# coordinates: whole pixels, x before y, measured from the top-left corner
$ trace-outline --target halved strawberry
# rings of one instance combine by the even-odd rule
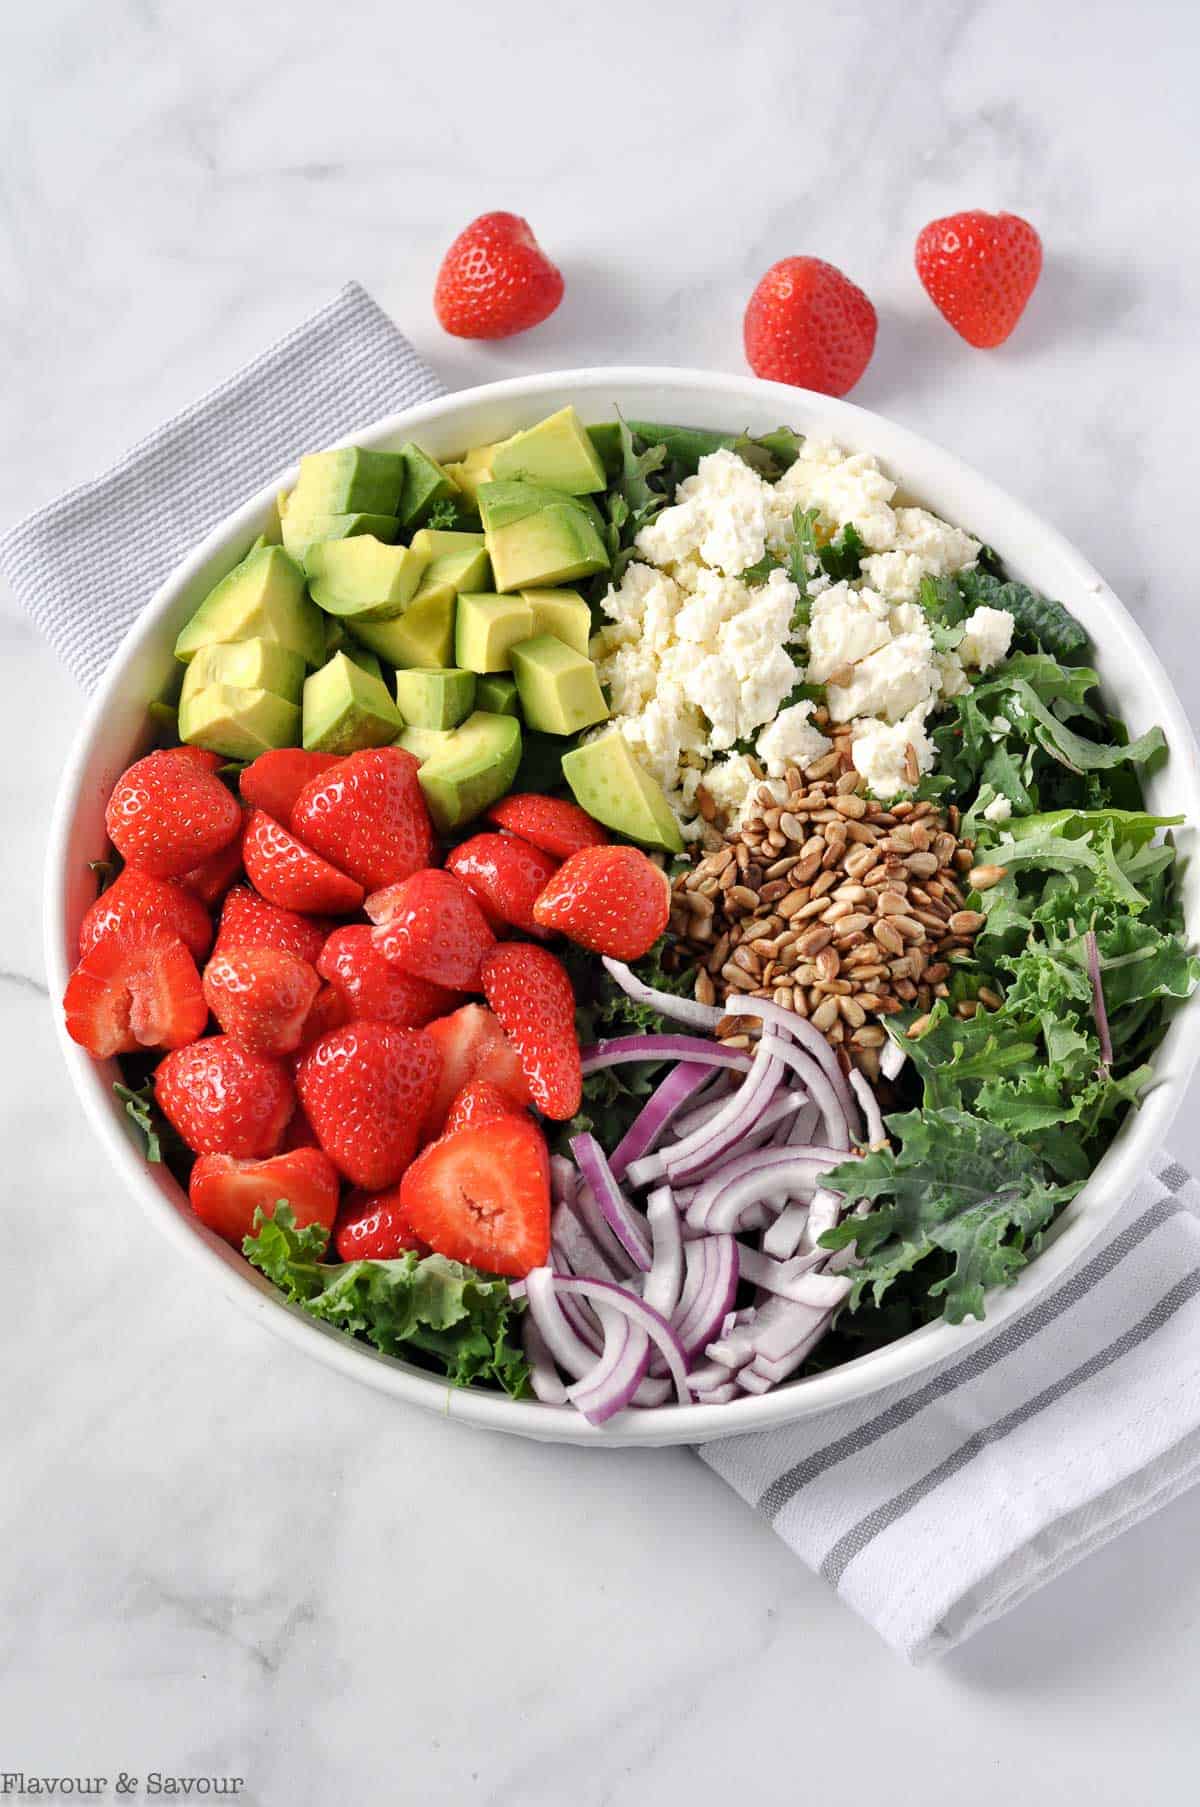
[[[475,1081],[488,1081],[518,1113],[533,1101],[518,1057],[492,1012],[480,1004],[470,1004],[428,1025],[426,1032],[437,1046],[441,1059],[441,1071],[424,1123],[424,1135],[431,1138],[442,1133],[451,1104],[467,1085]]]
[[[284,748],[263,753],[243,770],[239,778],[239,790],[244,801],[251,809],[260,809],[277,821],[288,824],[297,798],[309,782],[340,761],[340,756],[293,748]]]
[[[79,954],[82,959],[101,939],[120,932],[158,928],[178,936],[196,959],[204,958],[212,939],[212,924],[201,902],[179,884],[159,879],[127,866],[84,914],[79,933]]]
[[[549,1159],[543,1136],[529,1117],[513,1117],[460,1130],[429,1145],[408,1170],[400,1186],[400,1203],[414,1232],[439,1254],[492,1273],[519,1278],[547,1260],[550,1240]]]
[[[460,1129],[500,1120],[515,1114],[511,1101],[495,1084],[486,1080],[476,1079],[469,1082],[455,1095],[446,1118],[443,1133],[450,1134]]]
[[[307,913],[344,914],[361,907],[364,894],[361,886],[310,849],[263,811],[252,812],[242,847],[247,876],[260,894],[281,907]]]
[[[312,1007],[321,986],[315,968],[293,954],[264,947],[229,947],[210,958],[203,977],[204,997],[224,1032],[246,1047],[281,1056],[298,1048]]]
[[[108,835],[127,863],[160,878],[179,877],[227,846],[238,834],[243,819],[236,799],[207,766],[195,757],[196,749],[177,749],[154,752],[127,769],[115,784],[105,812]]]
[[[577,805],[569,801],[533,793],[520,793],[507,796],[487,810],[488,819],[560,860],[567,858],[584,847],[606,844],[610,838],[604,828]]]
[[[318,1147],[299,1147],[266,1159],[240,1159],[224,1154],[203,1154],[194,1164],[189,1181],[189,1197],[193,1210],[206,1225],[239,1250],[245,1237],[253,1232],[255,1214],[260,1208],[265,1217],[272,1217],[279,1202],[288,1204],[299,1228],[318,1221],[332,1231],[338,1207],[341,1183],[335,1166]]]
[[[549,933],[535,919],[533,904],[557,871],[557,860],[513,834],[478,834],[461,843],[448,857],[445,865],[471,889],[492,929],[502,932],[511,925],[541,940]]]
[[[411,754],[395,746],[356,751],[310,781],[298,795],[288,820],[295,836],[371,891],[397,883],[430,865],[433,858],[433,832],[418,778],[419,763]]]
[[[440,1061],[436,1047],[424,1030],[401,1031],[380,1023],[356,1022],[324,1035],[299,1062],[297,1083],[302,1104],[326,1152],[351,1182],[373,1192],[394,1185],[411,1161],[437,1080]]]
[[[587,949],[625,961],[644,957],[667,927],[672,889],[665,873],[637,848],[623,845],[587,848],[571,856],[549,881],[534,905],[534,916],[544,930],[557,931]]]
[[[387,960],[374,945],[372,928],[366,924],[341,926],[329,936],[317,962],[317,971],[340,995],[344,1008],[342,1020],[365,1019],[385,1022],[401,1028],[421,1027],[454,1009],[461,1002],[461,994],[412,975]]]
[[[191,1149],[198,1154],[219,1153],[244,1158],[265,1158],[278,1151],[295,1104],[295,1091],[289,1074],[280,1060],[244,1048],[225,1035],[203,1038],[166,1056],[155,1072],[155,1097],[166,1116]]]
[[[167,930],[135,926],[103,935],[77,965],[68,982],[64,997],[67,1034],[97,1060],[146,1048],[180,1048],[202,1036],[209,1014],[196,964],[184,941]]]
[[[182,875],[177,882],[185,889],[211,908],[216,904],[243,873],[242,842],[248,815],[244,814],[242,829],[227,846]]]
[[[575,998],[566,970],[548,950],[528,944],[509,943],[496,948],[482,964],[482,981],[486,997],[517,1053],[535,1104],[546,1115],[557,1120],[569,1120],[580,1108],[582,1088],[580,1053],[575,1031]]]
[[[496,941],[471,890],[452,873],[430,868],[368,897],[366,911],[376,925],[375,944],[385,957],[413,975],[453,990],[478,990],[480,962]]]
[[[334,1234],[336,1252],[342,1261],[369,1260],[392,1260],[409,1251],[424,1255],[430,1249],[413,1231],[400,1202],[400,1187],[396,1187],[370,1195],[356,1190],[349,1194],[338,1216]]]
[[[316,963],[328,935],[334,927],[332,920],[304,915],[271,902],[246,885],[238,885],[227,894],[223,905],[214,951],[214,955],[231,946],[254,946],[278,948],[312,964]]]

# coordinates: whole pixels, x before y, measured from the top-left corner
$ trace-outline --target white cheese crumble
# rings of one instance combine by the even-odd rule
[[[766,547],[767,507],[774,494],[770,486],[736,454],[724,448],[700,458],[696,474],[679,484],[674,505],[664,509],[637,537],[636,546],[640,555],[658,565],[670,564],[696,553],[705,564],[728,576],[736,576],[762,558]]]
[[[998,795],[984,808],[983,815],[989,821],[995,823],[1007,821],[1012,817],[1012,803],[1006,796]]]
[[[861,773],[877,798],[885,802],[902,791],[914,788],[908,758],[910,747],[915,758],[917,777],[933,769],[936,753],[924,726],[924,711],[919,707],[893,724],[869,719],[855,722],[852,732],[852,756],[855,769]]]
[[[986,672],[1005,658],[1009,650],[1015,625],[1013,616],[1007,611],[981,605],[964,622],[964,634],[958,649],[962,664]]]
[[[782,777],[789,764],[802,770],[832,750],[832,742],[809,720],[814,704],[806,700],[780,711],[773,722],[760,733],[756,746],[757,755],[771,777]]]
[[[847,453],[828,441],[805,441],[795,462],[775,484],[769,536],[772,545],[786,542],[795,506],[818,511],[818,527],[832,539],[843,525],[852,523],[871,552],[882,552],[894,546],[897,528],[896,514],[890,505],[897,486],[881,470],[873,454]]]

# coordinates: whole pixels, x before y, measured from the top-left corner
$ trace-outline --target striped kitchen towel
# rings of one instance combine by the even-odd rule
[[[949,1650],[1059,1573],[1200,1480],[1200,1187],[1182,1167],[1162,1155],[1103,1235],[1045,1297],[938,1368],[811,1421],[702,1446],[701,1458],[772,1522],[778,1534],[900,1653],[914,1663]]]
[[[1184,1170],[1162,1157],[1104,1236],[1045,1298],[935,1370],[818,1419],[703,1446],[701,1457],[771,1521],[781,1536],[898,1650],[914,1661],[947,1650],[1084,1555],[1200,1478],[1200,1192]],[[32,516],[0,539],[0,572],[83,685],[93,687],[122,635],[176,563],[221,517],[299,455],[386,413],[444,393],[395,326],[357,284],[349,284],[333,302],[237,375],[134,448],[113,470]]]

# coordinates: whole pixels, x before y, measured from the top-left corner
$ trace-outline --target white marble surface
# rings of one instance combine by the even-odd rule
[[[760,270],[789,251],[825,254],[866,286],[880,309],[880,348],[855,397],[939,438],[1044,511],[1089,554],[1148,628],[1187,697],[1200,701],[1193,589],[1196,232],[1194,119],[1200,28],[1191,5],[932,0],[920,5],[540,5],[411,7],[148,0],[6,8],[0,57],[0,526],[84,476],[315,306],[350,274],[367,283],[451,384],[573,363],[657,361],[740,369],[740,310]],[[342,1801],[539,1804],[783,1802],[1089,1800],[1097,1807],[1181,1798],[1195,1786],[1200,1497],[1186,1497],[932,1670],[907,1671],[687,1452],[603,1455],[494,1440],[410,1414],[305,1362],[208,1297],[121,1197],[73,1105],[52,1044],[38,938],[39,861],[50,799],[81,700],[15,609],[0,595],[3,1084],[0,1090],[5,1266],[0,1523],[0,1770],[241,1774],[244,1800],[294,1807]],[[1001,352],[974,353],[936,318],[911,274],[911,241],[922,222],[962,204],[1026,212],[1045,235],[1048,269],[1023,326]],[[468,217],[497,205],[525,212],[567,273],[567,301],[544,329],[499,347],[447,341],[431,316],[430,291],[440,249]],[[1200,1159],[1196,1092],[1174,1139],[1184,1158]]]

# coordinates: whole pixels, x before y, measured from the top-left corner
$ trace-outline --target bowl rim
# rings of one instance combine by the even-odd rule
[[[824,1374],[723,1406],[673,1405],[642,1413],[628,1411],[598,1432],[569,1406],[552,1406],[473,1389],[457,1389],[413,1366],[382,1355],[292,1307],[248,1264],[167,1198],[111,1099],[112,1063],[95,1063],[67,1036],[58,1003],[69,972],[66,861],[72,826],[91,767],[97,729],[122,689],[127,669],[160,632],[160,616],[208,563],[250,537],[277,491],[295,481],[296,462],[229,513],[176,565],[130,625],[86,708],[59,781],[46,854],[43,923],[46,966],[59,1044],[86,1114],[118,1174],[156,1226],[240,1308],[255,1314],[292,1345],[359,1381],[465,1424],[547,1440],[606,1447],[688,1444],[769,1429],[858,1401],[972,1350],[1043,1293],[1081,1256],[1119,1209],[1169,1128],[1200,1054],[1200,1009],[1178,1010],[1155,1057],[1158,1066],[1169,1046],[1172,1072],[1128,1119],[1082,1190],[1055,1225],[1042,1251],[1009,1289],[989,1296],[987,1321],[951,1327],[939,1320]],[[528,402],[546,393],[568,390],[581,398],[604,395],[610,411],[620,390],[656,389],[716,418],[740,403],[756,414],[769,405],[785,420],[808,414],[807,434],[838,436],[839,425],[859,444],[881,443],[878,453],[904,490],[911,468],[934,465],[943,477],[1009,516],[1017,539],[1046,547],[1114,620],[1140,665],[1140,683],[1167,734],[1172,764],[1183,768],[1181,788],[1190,793],[1189,826],[1200,824],[1200,758],[1190,724],[1164,668],[1138,624],[1083,555],[1025,504],[936,442],[854,403],[752,378],[678,367],[600,366],[551,371],[451,392],[347,432],[335,444],[371,444],[413,434],[446,414],[494,403]]]

